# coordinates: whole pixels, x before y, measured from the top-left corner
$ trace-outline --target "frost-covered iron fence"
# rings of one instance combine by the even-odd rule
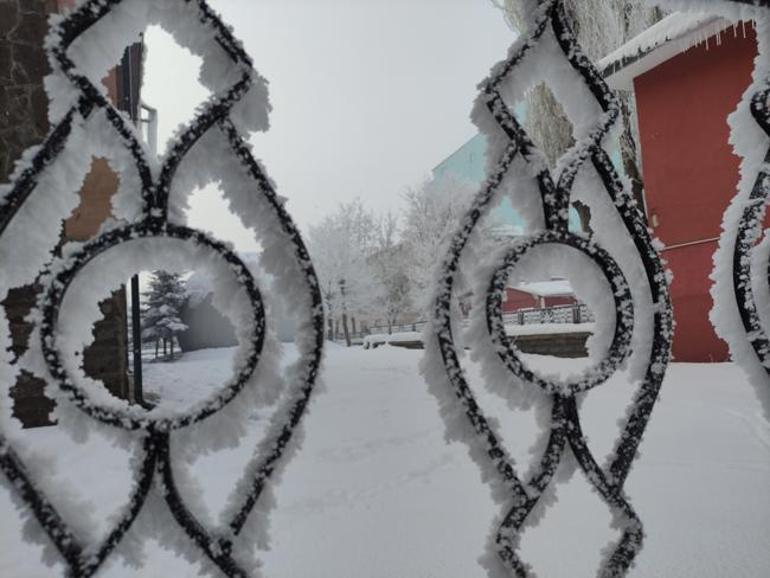
[[[27,152],[9,188],[0,189],[0,299],[13,287],[35,282],[42,287],[29,354],[17,363],[10,360],[8,320],[0,314],[0,466],[8,485],[65,561],[69,576],[91,576],[120,548],[148,505],[165,507],[188,541],[168,537],[167,545],[230,576],[248,576],[257,565],[249,552],[258,539],[268,507],[265,491],[296,443],[296,432],[315,386],[324,336],[322,297],[305,246],[261,165],[254,159],[243,133],[267,127],[267,88],[240,45],[203,0],[89,0],[54,26],[48,42],[52,68],[51,133],[42,145]],[[670,358],[672,319],[666,275],[641,214],[604,148],[619,114],[617,102],[575,40],[561,0],[530,0],[529,26],[484,84],[473,117],[490,142],[490,174],[453,238],[440,270],[431,318],[423,330],[428,352],[423,367],[452,436],[465,439],[503,506],[484,561],[492,576],[529,575],[530,569],[517,553],[519,539],[568,452],[612,511],[622,534],[606,553],[600,573],[605,576],[625,575],[643,545],[643,527],[624,488]],[[241,342],[235,376],[210,398],[184,412],[149,410],[107,399],[77,374],[78,345],[90,329],[105,279],[122,283],[135,268],[178,258],[187,264],[203,263],[219,274]],[[763,55],[758,62],[754,83],[732,124],[743,163],[741,188],[726,217],[715,276],[716,323],[736,359],[746,365],[766,399],[770,362],[768,265],[770,241],[758,242],[769,195],[770,71]],[[10,416],[8,389],[21,369],[46,379],[62,427],[78,429],[87,415],[92,426],[135,446],[133,489],[102,540],[89,542],[79,531],[89,525],[86,511],[77,518],[50,495]],[[179,134],[161,163],[152,158],[134,126],[108,100],[97,84],[125,46],[150,22],[159,22],[204,59],[203,78],[215,94]],[[565,268],[596,324],[590,344],[595,367],[563,382],[539,375],[522,360],[506,333],[501,297],[511,278],[541,271],[549,265]],[[189,189],[216,178],[222,182],[226,197],[247,226],[260,234],[266,269],[275,276],[279,288],[302,314],[299,361],[286,372],[288,387],[281,391],[261,293],[248,267],[226,245],[185,225],[182,215]],[[460,274],[475,282],[475,302],[465,337],[477,350],[490,390],[525,408],[533,404],[550,415],[550,426],[542,433],[540,457],[525,480],[517,470],[494,421],[488,418],[462,368],[456,288]],[[187,494],[186,457],[243,435],[247,395],[253,404],[278,406],[218,526],[205,523]],[[121,186],[114,200],[115,218],[96,238],[82,245],[67,245],[51,260],[61,222],[77,203],[77,190],[93,151],[108,157],[121,172]],[[611,456],[600,466],[582,432],[578,400],[584,393],[608,380],[624,363],[639,387]],[[576,143],[552,171],[513,112],[512,103],[540,80],[549,84],[574,124]],[[479,222],[506,193],[527,221],[530,234],[488,258],[473,253]],[[683,1],[669,3],[755,18],[762,56],[770,38],[765,0]],[[591,207],[597,230],[591,237],[568,232],[568,205],[578,198]],[[534,322],[567,322],[567,309],[552,309]]]
[[[600,576],[624,576],[642,546],[642,525],[623,488],[670,358],[672,315],[665,271],[639,212],[614,170],[602,146],[617,115],[617,105],[574,39],[560,0],[531,1],[530,25],[504,61],[497,65],[483,87],[473,118],[492,144],[489,176],[453,238],[440,270],[431,323],[423,336],[430,351],[423,368],[440,403],[450,437],[465,439],[505,510],[491,536],[485,563],[491,576],[529,575],[531,570],[517,555],[521,531],[545,495],[568,445],[587,478],[613,510],[624,534],[603,559]],[[723,218],[723,232],[715,258],[712,319],[719,335],[729,343],[733,359],[746,368],[770,417],[770,237],[762,231],[770,195],[770,25],[769,0],[660,0],[666,7],[720,13],[733,21],[754,20],[759,44],[752,84],[730,120],[734,150],[741,159],[740,189]],[[553,382],[528,369],[506,338],[501,310],[502,291],[517,269],[538,270],[529,254],[546,245],[570,246],[589,256],[612,289],[606,295],[614,307],[604,308],[595,295],[597,332],[611,335],[602,348],[593,343],[596,368],[569,382]],[[551,414],[551,424],[539,446],[541,453],[526,481],[520,478],[493,421],[488,419],[462,367],[457,338],[461,325],[454,306],[457,277],[478,279],[476,312],[482,311],[462,340],[473,345],[485,368],[486,387],[524,408],[533,403],[532,389],[545,393],[535,403]],[[621,436],[603,468],[597,463],[582,433],[576,397],[602,382],[627,359],[640,388],[622,424]],[[575,125],[576,143],[551,172],[513,112],[510,104],[541,79],[550,86]],[[476,226],[500,195],[507,193],[529,221],[530,236],[473,270],[479,256],[473,253]],[[567,234],[565,209],[576,195],[592,208],[595,236],[585,239]],[[635,264],[621,238],[605,230],[618,224],[637,254]],[[599,111],[576,101],[592,96],[599,104]],[[603,205],[590,189],[606,192],[611,203]]]
[[[39,538],[57,550],[72,577],[92,576],[116,550],[131,549],[126,538],[141,515],[158,517],[164,506],[187,539],[174,537],[173,521],[165,523],[167,546],[228,576],[250,576],[257,564],[252,551],[262,533],[270,503],[264,492],[298,442],[296,432],[314,389],[322,352],[324,323],[321,293],[305,245],[261,165],[253,158],[244,132],[267,129],[267,87],[238,41],[203,0],[87,0],[64,18],[54,19],[47,43],[52,73],[49,79],[51,131],[43,144],[28,151],[12,177],[12,186],[0,190],[0,301],[11,288],[35,282],[43,289],[33,315],[34,329],[27,355],[15,364],[8,355],[9,329],[5,314],[0,314],[0,384],[3,393],[0,420],[0,465],[6,484],[46,535]],[[78,354],[98,316],[97,299],[140,269],[204,266],[212,273],[240,342],[233,377],[207,398],[184,410],[148,409],[110,397],[79,373]],[[95,526],[89,512],[62,504],[61,491],[54,496],[25,444],[11,415],[9,389],[21,369],[43,378],[57,405],[56,416],[63,431],[93,428],[133,448],[133,488],[105,535],[97,541],[87,539],[83,530]],[[152,156],[131,120],[113,106],[98,83],[149,23],[159,23],[204,60],[201,79],[214,94],[176,136],[162,160]],[[228,245],[185,225],[183,213],[187,197],[195,186],[218,179],[231,206],[264,247],[262,264],[275,278],[280,291],[300,315],[298,345],[301,355],[281,380],[275,354],[277,343],[266,322],[264,299],[250,270]],[[276,407],[238,485],[234,489],[218,526],[212,528],[191,495],[187,456],[214,449],[244,436],[251,406]],[[52,258],[62,222],[78,203],[78,189],[93,156],[105,156],[120,173],[121,186],[113,199],[114,220],[89,242],[68,244]]]
[[[575,39],[562,0],[532,0],[530,4],[528,27],[482,85],[472,117],[489,142],[488,176],[450,243],[437,280],[431,323],[423,335],[428,352],[422,367],[440,404],[449,436],[465,440],[504,510],[492,532],[484,562],[491,576],[529,576],[531,569],[517,554],[520,536],[536,507],[541,504],[567,451],[572,453],[586,478],[611,509],[622,536],[605,552],[600,576],[621,576],[630,568],[644,541],[643,526],[624,488],[671,356],[672,316],[666,274],[640,210],[630,194],[626,181],[618,175],[604,146],[619,116],[619,104]],[[566,273],[577,292],[596,316],[596,327],[588,345],[596,365],[579,375],[560,382],[540,375],[527,366],[507,336],[502,311],[503,291],[511,281]],[[495,420],[489,420],[463,368],[458,340],[457,289],[458,275],[476,281],[471,324],[462,339],[481,361],[487,388],[525,409],[534,405],[551,417],[537,447],[539,457],[523,480],[505,446]],[[626,362],[639,389],[622,423],[621,435],[604,466],[599,464],[582,432],[578,401],[584,392],[605,382]],[[560,101],[573,124],[576,142],[552,171],[515,114],[513,105],[530,87],[544,81]],[[478,223],[505,194],[527,221],[529,234],[489,258],[474,252]],[[569,203],[578,199],[591,207],[595,233],[584,237],[568,232]]]

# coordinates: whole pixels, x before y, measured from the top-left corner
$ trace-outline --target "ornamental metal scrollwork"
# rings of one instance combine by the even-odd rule
[[[672,338],[672,313],[666,272],[640,211],[604,146],[619,115],[619,104],[577,42],[562,0],[533,1],[528,27],[480,87],[473,118],[490,143],[489,175],[452,238],[439,271],[430,322],[423,335],[428,351],[422,367],[439,402],[449,436],[463,439],[505,510],[491,536],[483,562],[492,576],[530,576],[531,569],[516,552],[523,526],[542,499],[569,447],[590,484],[610,507],[623,534],[603,559],[600,576],[618,576],[626,574],[643,545],[643,524],[623,489],[661,386],[670,357]],[[527,256],[544,249],[554,253],[567,252],[592,267],[605,292],[606,351],[594,366],[574,379],[562,381],[542,376],[528,367],[506,333],[502,315],[502,295],[508,279]],[[484,373],[486,386],[494,392],[513,397],[530,388],[541,391],[550,404],[550,424],[542,452],[528,479],[521,479],[495,421],[486,416],[461,362],[460,327],[454,322],[453,307],[459,276],[480,278],[477,294],[480,333],[466,332],[462,339],[483,362],[501,367]],[[603,383],[631,359],[640,383],[613,451],[602,468],[590,450],[581,425],[578,402],[582,393]],[[576,128],[575,144],[560,160],[554,173],[522,126],[510,103],[544,77],[548,86],[560,85],[556,94]],[[466,270],[478,260],[472,245],[479,240],[479,223],[507,190],[515,208],[523,210],[530,220],[530,234],[516,238],[471,275]],[[568,209],[579,188],[603,206],[592,215],[594,234],[570,233]],[[625,238],[613,237],[605,229],[619,231]]]
[[[8,190],[0,190],[0,250],[6,275],[0,283],[0,298],[19,280],[39,269],[37,262],[50,256],[31,247],[26,256],[19,253],[11,238],[41,206],[35,194],[64,155],[75,159],[80,151],[67,149],[71,137],[99,125],[102,136],[126,153],[126,182],[132,182],[130,172],[135,170],[138,200],[125,206],[123,218],[108,224],[98,236],[83,244],[66,245],[35,279],[42,289],[33,319],[43,361],[38,368],[59,404],[70,404],[84,415],[111,428],[138,432],[141,449],[129,502],[100,544],[86,544],[42,489],[8,435],[0,427],[0,467],[12,491],[21,499],[64,559],[68,576],[85,577],[96,573],[120,543],[145,506],[154,487],[176,521],[202,555],[227,576],[252,575],[236,544],[250,517],[264,516],[263,491],[296,443],[296,432],[314,390],[322,357],[324,316],[318,282],[304,242],[259,162],[255,160],[241,130],[265,129],[268,108],[265,81],[253,70],[251,58],[204,0],[87,0],[63,18],[53,19],[47,47],[59,94],[74,95],[68,109],[52,101],[52,129],[43,144],[27,152]],[[209,398],[185,411],[157,414],[142,407],[107,403],[80,384],[68,366],[62,335],[61,306],[83,272],[109,253],[140,244],[150,253],[155,246],[186,247],[193,260],[204,257],[216,263],[224,276],[231,275],[235,298],[245,304],[241,345],[234,376]],[[298,344],[301,356],[290,372],[286,390],[275,395],[277,407],[227,510],[228,520],[217,529],[207,528],[190,509],[178,487],[172,448],[173,435],[229,411],[237,412],[246,390],[257,397],[266,380],[260,374],[266,340],[265,308],[259,288],[248,267],[228,245],[181,223],[169,201],[180,186],[175,180],[183,163],[203,141],[233,162],[228,167],[227,196],[234,187],[241,196],[229,199],[248,227],[270,229],[260,237],[268,263],[284,291],[301,315]],[[100,25],[108,29],[117,22],[132,24],[156,10],[167,11],[164,22],[173,32],[178,21],[184,20],[196,43],[209,42],[222,73],[210,75],[222,84],[176,137],[158,167],[129,119],[115,108],[69,53],[74,45],[91,50],[88,34]],[[0,381],[11,383],[16,371],[3,351],[0,355]],[[3,313],[0,317],[0,346],[8,342],[8,324]],[[56,205],[66,196],[60,191],[44,201]],[[204,67],[213,53],[204,51]],[[59,223],[48,223],[58,236]]]

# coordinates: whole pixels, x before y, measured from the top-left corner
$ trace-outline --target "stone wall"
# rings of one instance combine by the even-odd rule
[[[7,181],[16,161],[27,148],[43,141],[49,129],[47,118],[47,97],[42,83],[48,69],[43,43],[48,27],[46,18],[64,2],[53,0],[0,0],[0,182]],[[128,390],[127,365],[125,291],[121,288],[108,300],[99,305],[105,317],[94,326],[95,341],[84,353],[84,369],[91,377],[102,380],[113,394],[125,397]],[[94,234],[110,211],[109,197],[116,190],[117,180],[105,161],[96,159],[81,194],[81,204],[65,225],[60,223],[64,239],[85,240]],[[11,391],[14,402],[14,414],[27,427],[51,424],[50,413],[55,404],[43,395],[43,382],[28,373],[22,373]],[[12,351],[17,358],[26,348],[31,327],[23,320],[34,303],[37,292],[32,285],[12,290],[2,304],[11,323]],[[105,82],[109,89],[115,84],[114,72]]]
[[[94,341],[83,351],[83,369],[86,374],[102,381],[107,389],[115,396],[125,399],[129,399],[128,364],[128,334],[126,329],[128,316],[126,294],[125,287],[121,288],[113,293],[111,298],[103,301],[99,304],[103,317],[95,323],[93,329]]]
[[[588,353],[586,346],[586,342],[591,333],[587,332],[578,332],[574,333],[561,333],[534,335],[527,335],[511,336],[510,339],[513,343],[521,352],[567,358],[578,358],[587,357]]]
[[[6,180],[12,169],[15,161],[26,148],[42,141],[48,131],[47,114],[47,98],[41,81],[48,71],[47,62],[42,43],[47,31],[47,16],[52,6],[51,0],[0,0],[0,180]]]
[[[49,72],[43,46],[43,40],[47,32],[47,16],[52,6],[48,0],[0,0],[0,181],[7,181],[17,160],[25,149],[42,141],[48,132],[47,111],[47,98],[43,86],[43,77]],[[50,424],[49,415],[55,404],[43,395],[43,382],[24,371],[11,391],[14,402],[14,413],[26,426]],[[18,358],[26,349],[31,327],[23,321],[36,299],[36,290],[32,285],[12,290],[3,304],[10,323],[13,355]]]

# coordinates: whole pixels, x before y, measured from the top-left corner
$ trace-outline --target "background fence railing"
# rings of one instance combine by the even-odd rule
[[[584,304],[576,304],[572,305],[563,305],[541,308],[527,308],[502,315],[504,323],[516,325],[551,324],[573,324],[590,323],[596,321],[593,312]],[[389,326],[385,324],[376,324],[352,334],[351,338],[362,338],[368,335],[411,332],[422,332],[427,321],[420,320],[410,323],[393,324]]]
[[[593,312],[584,304],[576,304],[572,305],[565,305],[542,308],[535,308],[523,309],[510,313],[503,314],[503,321],[507,324],[523,325],[540,324],[575,324],[586,323],[596,321]]]

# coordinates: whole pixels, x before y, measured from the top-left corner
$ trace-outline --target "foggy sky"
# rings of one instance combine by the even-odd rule
[[[289,198],[288,209],[303,231],[341,203],[358,197],[375,211],[398,210],[406,187],[418,185],[434,167],[476,133],[468,118],[477,86],[494,63],[503,58],[514,35],[489,0],[210,0],[245,46],[259,72],[269,81],[272,110],[270,131],[252,136],[256,156],[263,160],[281,195]],[[160,150],[178,124],[189,119],[195,106],[208,95],[196,81],[198,64],[192,55],[176,46],[166,33],[154,28],[145,37],[148,53],[142,100],[159,109],[159,142]],[[234,242],[239,250],[254,250],[253,239],[226,210],[216,189],[204,191],[194,197],[189,222]]]

